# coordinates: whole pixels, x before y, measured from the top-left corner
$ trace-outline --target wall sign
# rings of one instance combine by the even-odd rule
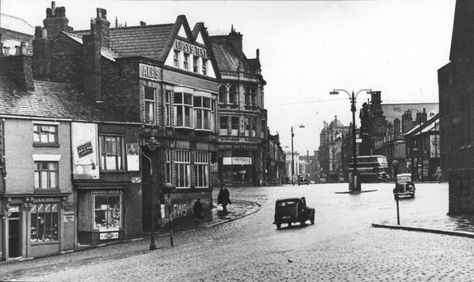
[[[158,81],[160,77],[159,75],[160,73],[160,69],[157,67],[149,65],[141,64],[139,64],[139,75],[141,78],[145,78]]]
[[[252,158],[248,157],[223,157],[223,165],[252,165]]]
[[[100,233],[99,238],[101,240],[105,240],[118,239],[119,237],[119,233],[117,232],[108,232],[106,233]]]
[[[127,167],[128,171],[138,171],[140,170],[139,151],[139,147],[138,143],[128,143],[126,144],[127,154]]]
[[[73,161],[73,175],[74,179],[99,179],[99,168],[97,144],[98,143],[97,128],[97,124],[91,123],[85,123],[71,122],[72,132]]]
[[[184,42],[177,39],[176,39],[174,44],[174,48],[177,50],[192,54],[192,55],[202,57],[207,59],[207,50],[201,47]]]

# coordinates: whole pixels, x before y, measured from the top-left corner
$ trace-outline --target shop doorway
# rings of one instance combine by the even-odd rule
[[[20,257],[21,255],[21,246],[20,217],[19,211],[18,210],[17,212],[15,208],[13,208],[13,213],[12,211],[8,219],[8,232],[9,230],[8,238],[9,254],[9,258],[13,258]]]

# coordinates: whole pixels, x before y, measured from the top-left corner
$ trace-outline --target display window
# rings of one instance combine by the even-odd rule
[[[122,227],[122,193],[118,191],[106,191],[102,192],[95,192],[93,193],[95,224],[95,229],[102,230],[117,230]]]
[[[35,243],[50,242],[54,242],[59,241],[59,228],[58,221],[59,217],[58,212],[58,203],[36,203],[32,205],[31,212],[31,219],[30,238],[31,242]]]

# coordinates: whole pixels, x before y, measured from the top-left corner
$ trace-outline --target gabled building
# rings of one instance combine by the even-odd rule
[[[228,35],[211,37],[212,47],[221,75],[221,80],[219,86],[219,98],[218,102],[219,120],[219,176],[223,182],[232,185],[241,185],[250,186],[260,185],[264,182],[266,168],[265,155],[265,146],[267,142],[267,111],[264,106],[264,87],[266,83],[262,76],[258,50],[254,59],[250,59],[244,54],[242,46],[242,34],[232,29]]]
[[[7,55],[14,55],[20,52],[20,47],[22,42],[27,51],[27,54],[31,54],[32,50],[31,42],[33,39],[34,27],[27,22],[21,18],[5,14],[0,14],[0,53]]]
[[[147,25],[143,22],[138,26],[110,28],[106,10],[98,8],[96,16],[91,22],[90,30],[73,31],[67,24],[65,15],[47,12],[44,29],[37,29],[35,36],[34,71],[38,76],[55,81],[72,83],[82,88],[89,98],[104,107],[113,107],[129,117],[129,121],[142,123],[142,127],[135,140],[142,150],[141,166],[143,174],[141,180],[143,188],[143,229],[149,230],[151,218],[161,219],[160,206],[166,202],[173,206],[173,217],[186,219],[192,216],[191,209],[196,198],[201,198],[206,214],[210,215],[212,204],[211,191],[217,180],[213,173],[217,171],[217,90],[219,74],[204,23],[198,23],[191,29],[184,15],[178,16],[174,23],[154,25]],[[76,181],[77,189],[84,199],[92,199],[95,188],[86,181]],[[123,143],[114,129],[110,129],[110,134],[103,137],[111,141],[111,150]],[[173,188],[165,191],[165,183],[170,183]]]

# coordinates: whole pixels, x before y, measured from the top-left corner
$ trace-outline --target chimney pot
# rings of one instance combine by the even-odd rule
[[[140,26],[146,26],[146,22],[142,21],[140,21]]]

